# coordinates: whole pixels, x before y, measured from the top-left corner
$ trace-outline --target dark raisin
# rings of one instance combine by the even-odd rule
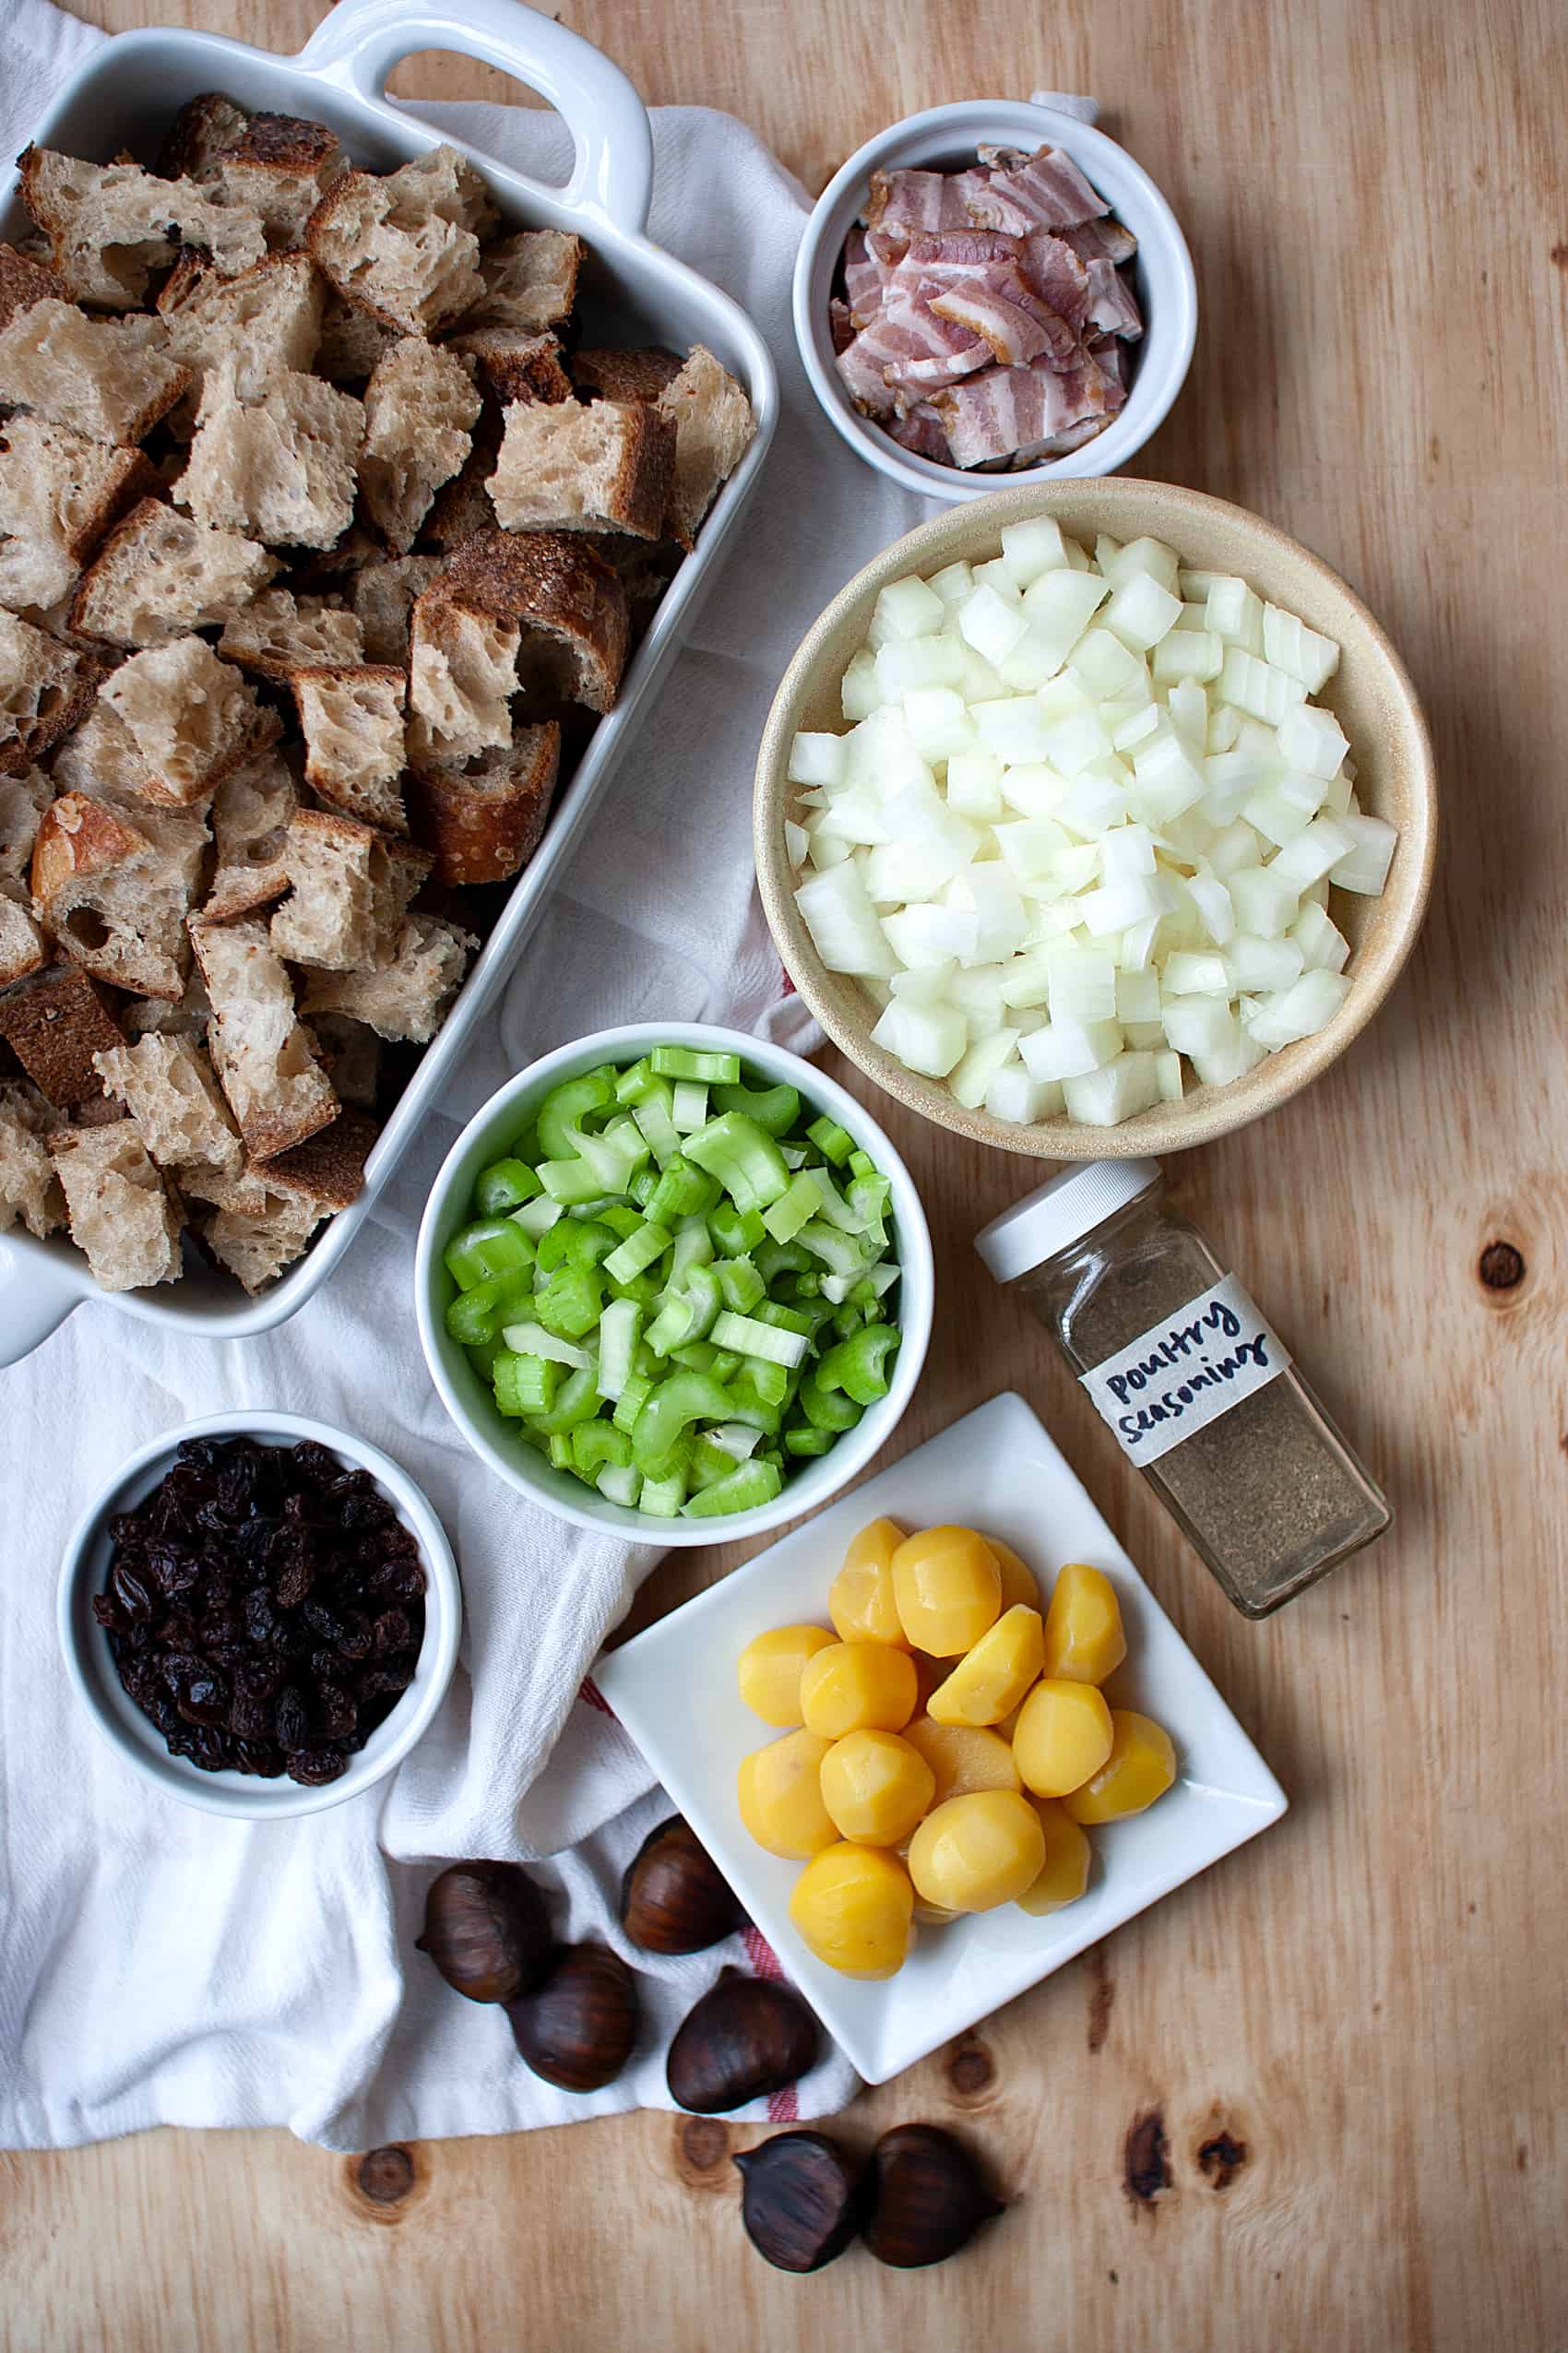
[[[341,1640],[344,1629],[342,1621],[336,1612],[321,1601],[313,1599],[305,1602],[302,1610],[302,1615],[307,1624],[327,1642],[336,1645]]]
[[[286,1610],[297,1607],[303,1601],[315,1580],[315,1562],[302,1551],[295,1551],[277,1576],[277,1599]]]
[[[252,1643],[258,1646],[265,1646],[273,1640],[278,1631],[278,1619],[271,1596],[263,1588],[257,1587],[246,1596],[244,1606],[245,1627]]]
[[[333,1744],[321,1745],[295,1750],[286,1756],[286,1769],[290,1777],[303,1786],[323,1786],[335,1780],[346,1771],[348,1760],[342,1749]]]
[[[234,1746],[234,1763],[239,1770],[265,1778],[279,1778],[286,1769],[283,1753],[274,1744],[267,1741],[236,1740]]]
[[[310,1739],[311,1729],[309,1710],[298,1688],[289,1684],[279,1695],[275,1704],[274,1719],[277,1740],[286,1751],[303,1748]]]

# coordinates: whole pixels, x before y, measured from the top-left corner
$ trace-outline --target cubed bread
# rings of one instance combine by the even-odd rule
[[[517,625],[523,634],[517,668],[524,684],[543,695],[576,701],[598,712],[607,711],[614,702],[629,647],[629,613],[625,593],[615,576],[581,536],[540,531],[516,534],[495,529],[477,534],[452,553],[428,597],[447,599],[468,609]]]
[[[24,906],[30,898],[30,864],[33,845],[42,817],[54,793],[54,783],[41,770],[32,768],[18,776],[0,776],[0,896]]]
[[[481,286],[463,314],[459,324],[464,334],[484,328],[517,329],[533,336],[564,322],[572,311],[584,250],[583,241],[574,233],[543,230],[518,232],[487,244],[478,261]]]
[[[299,804],[295,782],[288,765],[274,751],[224,780],[217,789],[209,814],[216,850],[215,872],[200,913],[205,921],[226,921],[276,901],[289,886],[283,853],[287,828]]]
[[[374,1111],[377,1101],[383,1050],[382,1041],[372,1028],[344,1014],[323,1013],[313,1016],[312,1026],[321,1060],[343,1105]]]
[[[656,401],[664,389],[680,375],[684,362],[677,354],[658,346],[628,349],[586,348],[577,350],[569,360],[571,381],[588,397],[596,396],[618,401]]]
[[[0,987],[5,987],[42,969],[51,954],[42,933],[25,906],[8,897],[0,896]]]
[[[339,291],[404,334],[428,334],[459,315],[482,291],[476,232],[494,217],[481,176],[455,149],[442,145],[385,176],[352,170],[341,176],[318,205],[305,230],[308,251]]]
[[[337,1116],[339,1104],[329,1081],[315,1061],[310,1033],[297,1016],[291,983],[260,921],[249,917],[227,925],[192,923],[191,935],[212,1006],[208,1042],[213,1064],[252,1158],[263,1160],[304,1140]]]
[[[389,665],[340,665],[296,670],[290,681],[306,745],[305,780],[320,798],[347,814],[399,834],[409,829],[398,784],[405,767],[404,718],[407,681],[403,671]]]
[[[259,1293],[303,1253],[323,1215],[309,1200],[301,1195],[262,1189],[257,1207],[219,1208],[199,1229],[202,1242],[220,1266],[235,1276],[249,1295]]]
[[[380,1130],[374,1119],[358,1111],[345,1109],[335,1122],[302,1145],[267,1162],[264,1175],[268,1187],[312,1205],[319,1214],[334,1213],[350,1206],[362,1189],[366,1159]]]
[[[410,659],[410,622],[413,603],[441,570],[440,558],[427,555],[410,555],[366,564],[354,575],[351,590],[353,614],[362,634],[362,647],[351,656],[338,654],[328,658],[337,660],[350,659],[406,668]]]
[[[81,725],[62,742],[55,755],[52,771],[55,790],[83,791],[95,796],[138,796],[147,771],[133,736],[113,707],[101,698],[96,700]]]
[[[193,962],[183,996],[177,1003],[150,999],[133,1000],[124,1006],[121,1016],[125,1034],[133,1039],[148,1035],[181,1037],[204,1044],[211,1009],[199,968]]]
[[[460,361],[420,337],[404,338],[378,362],[367,384],[364,398],[365,434],[359,460],[360,484],[369,517],[398,554],[409,551],[438,488],[459,471],[470,448],[470,431],[483,405]]]
[[[667,418],[647,403],[597,399],[586,404],[513,403],[506,408],[503,442],[489,490],[497,519],[506,530],[619,530],[650,541],[660,537],[674,461],[675,429]]]
[[[80,580],[71,605],[70,623],[75,632],[131,648],[162,645],[195,629],[224,623],[251,600],[279,569],[278,559],[253,539],[204,525],[151,498],[139,503],[112,532]]]
[[[230,276],[257,261],[267,248],[260,217],[242,204],[214,202],[196,182],[160,178],[129,162],[98,165],[31,145],[18,160],[18,180],[23,204],[50,244],[52,263],[77,302],[113,312],[133,308],[146,298],[149,271],[174,260],[173,230],[184,244],[205,248],[220,272]]]
[[[421,541],[451,553],[477,533],[495,527],[488,486],[501,445],[501,421],[494,408],[486,409],[473,430],[470,455],[458,473],[437,492],[421,531]]]
[[[18,312],[0,332],[0,402],[28,409],[99,441],[122,445],[138,444],[191,386],[191,372],[160,348],[163,332],[159,321],[91,319],[72,303],[45,298]],[[160,330],[156,341],[140,331],[149,325]]]
[[[166,179],[190,178],[204,185],[211,184],[220,157],[242,137],[249,117],[246,110],[222,92],[202,92],[181,106],[160,151],[156,169]]]
[[[274,683],[285,683],[300,668],[360,663],[364,652],[360,621],[354,613],[320,597],[296,597],[286,588],[272,587],[226,623],[217,647],[220,655]]]
[[[327,280],[325,285],[321,336],[315,362],[315,373],[335,384],[358,384],[366,381],[382,357],[400,339],[401,331],[350,300]]]
[[[24,775],[75,727],[91,706],[101,672],[93,660],[0,607],[0,776]]]
[[[63,1123],[63,1116],[27,1081],[0,1082],[0,1233],[19,1222],[41,1240],[65,1223],[65,1201],[46,1138]]]
[[[179,1172],[190,1167],[223,1173],[238,1171],[244,1159],[239,1134],[205,1051],[185,1037],[148,1033],[130,1043],[98,1053],[94,1063],[109,1093],[125,1104],[136,1122],[148,1152],[160,1166]]]
[[[137,994],[176,1001],[182,996],[190,962],[184,921],[196,896],[208,842],[206,825],[195,812],[172,812],[131,802],[131,796],[97,797],[72,790],[60,795],[44,814],[34,846],[31,871],[34,913],[65,952],[93,977]]]
[[[127,1117],[91,1129],[57,1129],[48,1146],[65,1194],[72,1240],[83,1250],[95,1280],[107,1292],[145,1288],[177,1279],[182,1270],[180,1242],[181,1221],[173,1197],[147,1149],[136,1120]]]
[[[667,529],[688,548],[724,481],[728,479],[755,434],[755,422],[745,391],[706,347],[695,345],[679,374],[659,393],[656,406],[676,427],[674,470],[667,513]]]
[[[208,374],[227,369],[233,374],[236,396],[243,400],[256,398],[279,375],[310,372],[320,342],[325,289],[320,275],[303,253],[278,253],[231,279],[205,267],[172,279],[158,306],[167,327],[167,351],[193,371],[193,409]]]
[[[91,977],[69,964],[54,964],[0,993],[0,1033],[32,1083],[48,1101],[65,1113],[104,1100],[104,1089],[93,1056],[123,1042],[124,1033]]]
[[[282,114],[260,113],[251,116],[236,139],[225,147],[215,160],[215,184],[227,202],[252,209],[261,219],[269,246],[279,251],[302,247],[309,217],[328,189],[349,167],[337,136],[323,123]]]
[[[427,915],[409,916],[390,957],[385,965],[346,973],[311,970],[305,974],[303,1005],[306,1014],[343,1012],[373,1028],[383,1039],[425,1043],[435,1034],[459,987],[476,940],[453,925]]]
[[[206,526],[244,531],[262,541],[324,549],[335,544],[353,520],[357,462],[364,434],[364,408],[359,400],[310,374],[280,373],[252,400],[239,397],[233,369],[224,365],[207,374],[188,466],[174,487],[174,497]]]
[[[9,244],[0,243],[0,327],[6,326],[17,313],[43,299],[68,300],[65,279],[45,261]]]
[[[219,659],[206,640],[193,634],[133,655],[113,671],[100,690],[100,698],[115,712],[133,737],[146,771],[138,788],[148,799],[166,806],[185,807],[210,797],[221,779],[251,763],[279,731],[276,714],[259,707],[255,689],[238,668]]]
[[[68,594],[81,567],[106,533],[132,504],[157,492],[157,473],[138,448],[110,446],[34,414],[18,413],[0,427],[0,604],[13,611],[54,606]]]
[[[346,970],[380,961],[397,943],[410,901],[434,862],[428,853],[389,840],[374,828],[333,811],[300,810],[287,826],[282,855],[290,893],[271,919],[269,936],[274,952],[286,959],[327,969]]]
[[[520,329],[491,328],[454,336],[441,348],[463,354],[475,367],[481,385],[493,400],[503,403],[518,401],[557,404],[575,399],[572,380],[562,364],[561,346],[552,333],[531,334]]]
[[[406,794],[414,838],[434,855],[434,879],[451,887],[505,880],[523,869],[543,835],[558,776],[561,731],[555,721],[517,731],[509,745],[461,768],[416,767],[407,780]]]
[[[426,765],[458,764],[490,748],[508,745],[512,735],[510,700],[517,688],[517,660],[522,635],[517,620],[496,615],[448,592],[444,574],[416,600],[412,612],[410,647],[408,742],[411,757]]]
[[[654,542],[623,534],[607,534],[595,537],[594,549],[618,577],[628,600],[634,645],[639,641],[656,608],[683,561],[686,551],[674,539],[663,538]]]

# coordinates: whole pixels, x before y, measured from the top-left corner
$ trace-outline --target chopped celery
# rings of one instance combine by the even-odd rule
[[[524,1404],[519,1396],[518,1369],[527,1360],[503,1349],[495,1355],[490,1376],[497,1409],[505,1418],[519,1419],[533,1408]]]
[[[840,1390],[862,1407],[886,1395],[889,1386],[885,1365],[899,1345],[900,1335],[895,1326],[879,1324],[866,1326],[840,1341],[821,1359],[814,1376],[824,1391]]]
[[[668,1355],[672,1349],[707,1338],[721,1312],[722,1295],[717,1275],[709,1266],[700,1265],[692,1266],[680,1291],[667,1294],[666,1302],[649,1327],[646,1337],[657,1355]]]
[[[789,1173],[776,1140],[743,1112],[725,1112],[686,1141],[685,1157],[719,1181],[742,1212],[749,1208],[763,1210],[789,1188]]]
[[[715,1092],[715,1105],[719,1113],[742,1112],[778,1140],[789,1135],[799,1117],[801,1105],[799,1093],[793,1087],[782,1082],[766,1089],[753,1090],[737,1081],[719,1086]]]
[[[849,1160],[854,1149],[853,1139],[844,1128],[826,1113],[812,1122],[805,1131],[808,1139],[814,1144],[825,1159],[835,1166],[841,1166]]]
[[[614,1250],[617,1238],[613,1230],[598,1219],[568,1218],[559,1220],[541,1240],[537,1254],[537,1265],[547,1274],[559,1267],[592,1268]]]
[[[538,1196],[541,1189],[535,1171],[520,1159],[508,1157],[493,1163],[481,1172],[475,1186],[476,1205],[483,1216],[493,1217],[508,1213],[523,1203]]]
[[[680,1220],[674,1234],[667,1291],[671,1292],[683,1287],[694,1268],[710,1264],[714,1256],[713,1243],[705,1218],[694,1216]]]
[[[482,1380],[489,1381],[492,1377],[495,1361],[500,1355],[506,1352],[504,1341],[499,1335],[489,1342],[467,1345],[465,1351],[475,1371]]]
[[[717,1199],[719,1188],[717,1182],[683,1154],[677,1154],[663,1170],[644,1206],[650,1219],[666,1224],[687,1215],[705,1214]]]
[[[470,1291],[489,1280],[528,1267],[533,1261],[534,1248],[529,1237],[507,1216],[486,1217],[461,1229],[449,1242],[443,1254],[444,1265],[463,1291]]]
[[[816,1172],[803,1170],[793,1177],[786,1192],[763,1212],[763,1223],[768,1234],[779,1244],[789,1243],[811,1218],[822,1213],[826,1206],[826,1194],[833,1190],[830,1182],[824,1186]]]
[[[530,1272],[526,1268],[512,1273],[497,1276],[457,1295],[445,1310],[445,1322],[447,1335],[466,1347],[484,1344],[496,1337],[505,1315],[527,1299]]]
[[[672,1235],[668,1228],[651,1219],[638,1220],[635,1230],[603,1262],[605,1274],[614,1280],[627,1283],[655,1264],[671,1245]]]
[[[723,1256],[735,1257],[751,1253],[766,1237],[761,1214],[755,1211],[741,1212],[730,1201],[721,1201],[707,1213],[708,1229],[715,1244],[716,1253]]]
[[[687,1480],[683,1471],[678,1470],[661,1480],[645,1476],[638,1500],[638,1508],[646,1515],[656,1517],[673,1517],[679,1515],[687,1492]]]
[[[522,1414],[530,1417],[551,1413],[556,1402],[563,1379],[563,1366],[535,1354],[513,1354],[509,1361],[509,1386],[517,1400],[517,1409]]]
[[[815,1428],[808,1423],[788,1429],[783,1432],[783,1445],[787,1454],[803,1457],[819,1456],[830,1452],[835,1442],[835,1432]]]
[[[543,1289],[535,1293],[533,1303],[536,1318],[549,1331],[569,1339],[581,1340],[596,1326],[604,1306],[604,1287],[596,1268],[564,1266],[554,1270]]]
[[[747,1459],[755,1452],[760,1443],[761,1433],[754,1428],[740,1422],[716,1424],[707,1434],[713,1444],[723,1449],[736,1461]]]
[[[682,1135],[695,1133],[707,1124],[708,1117],[708,1087],[700,1082],[683,1080],[674,1084],[671,1114],[673,1127]]]
[[[742,1064],[737,1054],[725,1051],[708,1051],[672,1046],[655,1047],[648,1058],[654,1074],[666,1078],[699,1081],[710,1084],[739,1082]]]
[[[622,1072],[617,1078],[614,1090],[616,1101],[623,1106],[633,1106],[646,1099],[654,1084],[654,1076],[649,1060],[644,1057]]]
[[[648,1093],[635,1105],[632,1116],[660,1170],[666,1168],[681,1150],[681,1134],[673,1120],[673,1090],[662,1080],[651,1080]]]
[[[506,1347],[521,1355],[531,1355],[576,1370],[588,1368],[593,1363],[593,1351],[576,1341],[549,1331],[536,1322],[525,1321],[505,1326],[503,1335]]]
[[[766,1288],[754,1261],[748,1255],[716,1260],[714,1269],[719,1282],[725,1306],[740,1313],[748,1313],[766,1297]]]
[[[600,1197],[605,1188],[601,1178],[587,1160],[579,1157],[542,1160],[539,1166],[539,1176],[552,1201],[563,1208]]]
[[[623,1202],[611,1202],[597,1212],[600,1221],[611,1229],[618,1242],[629,1239],[640,1231],[645,1222],[636,1210]]]
[[[597,1420],[577,1426],[572,1433],[573,1468],[590,1484],[606,1464],[627,1468],[632,1465],[632,1442],[628,1435],[605,1420]]]
[[[739,1352],[731,1349],[714,1347],[712,1343],[703,1344],[712,1349],[712,1353],[707,1368],[721,1384],[727,1384],[748,1361]]]
[[[633,1465],[621,1466],[607,1464],[600,1471],[595,1482],[598,1491],[606,1500],[629,1509],[638,1507],[644,1482],[641,1475]]]
[[[851,1153],[849,1163],[851,1176],[873,1176],[878,1173],[874,1163],[869,1155],[859,1149]]]
[[[721,1353],[711,1341],[704,1339],[678,1346],[670,1351],[668,1364],[710,1374],[717,1380],[724,1377],[718,1372]],[[732,1358],[726,1358],[725,1361],[733,1361]]]
[[[682,1508],[684,1516],[716,1516],[756,1508],[778,1496],[783,1483],[782,1474],[776,1465],[754,1459],[735,1468],[729,1476],[706,1488],[688,1500]]]
[[[634,1372],[628,1375],[614,1407],[612,1418],[615,1426],[630,1432],[642,1408],[651,1395],[655,1384],[653,1379],[647,1375]]]
[[[613,1301],[604,1307],[600,1321],[600,1358],[597,1386],[600,1396],[612,1401],[619,1399],[631,1375],[632,1362],[642,1318],[642,1310],[631,1301]]]
[[[537,1241],[557,1222],[563,1214],[562,1205],[541,1192],[539,1196],[524,1203],[510,1214],[512,1221],[530,1239]]]
[[[802,1229],[796,1239],[799,1245],[825,1263],[830,1273],[856,1278],[864,1271],[867,1256],[859,1237],[845,1234],[823,1219],[814,1219]]]
[[[546,1096],[538,1112],[536,1123],[541,1155],[551,1159],[565,1159],[576,1155],[579,1140],[578,1122],[592,1112],[608,1109],[614,1101],[615,1073],[606,1065],[558,1085]]]
[[[736,1349],[744,1355],[790,1369],[800,1363],[807,1354],[809,1343],[804,1335],[781,1329],[750,1316],[724,1311],[711,1327],[716,1345]]]
[[[802,1379],[798,1395],[798,1402],[806,1420],[813,1427],[836,1434],[854,1426],[861,1417],[860,1406],[843,1391],[827,1391],[814,1369]]]
[[[660,1383],[640,1413],[633,1432],[634,1455],[639,1468],[647,1475],[670,1452],[679,1436],[698,1420],[726,1420],[733,1418],[730,1394],[709,1376],[682,1370]]]
[[[571,1372],[562,1384],[549,1412],[529,1416],[529,1426],[543,1436],[552,1437],[571,1432],[597,1417],[601,1401],[598,1396],[595,1373],[591,1366]]]
[[[576,1472],[570,1436],[562,1431],[549,1434],[547,1448],[549,1458],[553,1468],[564,1471]]]

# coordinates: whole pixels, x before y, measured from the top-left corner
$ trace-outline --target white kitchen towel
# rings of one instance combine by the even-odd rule
[[[527,1506],[487,1475],[449,1424],[422,1368],[409,1293],[413,1234],[431,1178],[461,1123],[508,1073],[569,1037],[629,1019],[722,1020],[808,1049],[816,1034],[781,981],[753,886],[749,809],[754,748],[778,673],[803,628],[850,572],[921,517],[921,505],[853,458],[817,411],[794,352],[789,319],[790,270],[808,205],[802,189],[740,123],[704,109],[656,113],[652,235],[735,295],[768,339],[783,381],[783,416],[756,501],[695,631],[450,1097],[324,1292],[279,1332],[238,1344],[175,1339],[94,1303],[0,1383],[0,2144],[67,2145],[167,2122],[201,2126],[279,2124],[332,2148],[552,2124],[634,2105],[670,2107],[661,2058],[675,2023],[725,1960],[767,1974],[778,1965],[754,1933],[694,1958],[652,1964],[620,1935],[614,1900],[624,1864],[669,1803],[583,1675],[658,1553],[588,1538]],[[117,1462],[160,1430],[201,1413],[243,1406],[292,1408],[361,1431],[423,1484],[458,1551],[467,1605],[461,1662],[441,1717],[391,1782],[320,1816],[260,1827],[220,1823],[152,1792],[100,1743],[72,1699],[54,1647],[53,1576],[73,1518]],[[536,1860],[563,1939],[602,1938],[639,1970],[644,2025],[633,2063],[614,2086],[575,2099],[535,2079],[514,2056],[505,2015],[453,1995],[413,1947],[429,1881],[442,1861],[467,1854]],[[38,0],[0,0],[0,141],[15,153],[52,92],[101,37]],[[564,176],[568,143],[552,115],[478,104],[413,109],[436,126],[540,177]],[[832,2050],[772,2114],[830,2112],[856,2084]]]

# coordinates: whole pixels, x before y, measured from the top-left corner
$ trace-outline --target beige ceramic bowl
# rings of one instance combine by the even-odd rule
[[[1312,553],[1253,514],[1199,493],[1153,481],[1113,479],[1025,487],[956,509],[902,537],[851,579],[808,632],[783,677],[763,735],[755,780],[755,858],[766,912],[788,971],[830,1037],[877,1085],[938,1124],[979,1141],[1050,1160],[1158,1155],[1209,1141],[1273,1110],[1314,1079],[1349,1045],[1385,998],[1412,946],[1427,904],[1435,851],[1436,788],[1428,731],[1409,677],[1383,630],[1347,585]],[[895,578],[998,555],[1003,527],[1045,515],[1088,544],[1102,531],[1123,541],[1151,535],[1175,548],[1186,566],[1234,574],[1342,646],[1340,667],[1319,699],[1334,710],[1350,743],[1361,807],[1399,828],[1399,844],[1381,898],[1336,894],[1334,916],[1351,942],[1351,991],[1325,1029],[1277,1053],[1227,1087],[1192,1086],[1180,1104],[1159,1104],[1111,1128],[1084,1126],[1063,1116],[1023,1128],[961,1107],[944,1085],[914,1075],[870,1040],[877,1009],[856,982],[824,967],[797,909],[784,835],[785,817],[800,815],[787,774],[791,741],[798,730],[842,730],[839,682],[851,656],[864,640],[877,594]]]

